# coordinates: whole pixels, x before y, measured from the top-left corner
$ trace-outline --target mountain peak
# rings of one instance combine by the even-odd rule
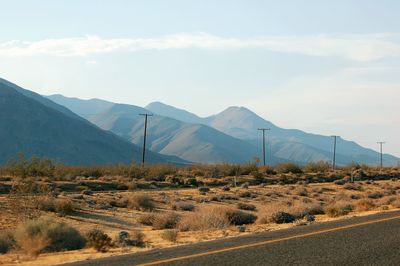
[[[194,114],[187,111],[183,109],[177,108],[173,106],[160,102],[156,101],[149,104],[145,107],[148,111],[149,110],[154,113],[159,115],[168,117],[188,123],[199,124],[203,123],[202,118],[201,118]]]

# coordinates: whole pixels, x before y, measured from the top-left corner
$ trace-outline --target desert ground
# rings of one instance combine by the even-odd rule
[[[261,168],[256,173],[216,177],[194,174],[189,177],[167,174],[157,180],[147,180],[117,176],[85,177],[75,177],[70,180],[54,180],[48,177],[22,177],[3,176],[0,182],[0,252],[0,265],[54,265],[69,262],[175,246],[272,230],[277,230],[294,226],[306,226],[307,224],[394,210],[400,208],[400,170],[396,168],[388,168],[381,172],[377,169],[340,169],[335,171],[294,173],[287,171],[271,173]],[[53,250],[50,246],[51,240],[35,235],[27,224],[39,220],[36,224],[64,224],[75,229],[86,243],[76,247],[70,246]]]

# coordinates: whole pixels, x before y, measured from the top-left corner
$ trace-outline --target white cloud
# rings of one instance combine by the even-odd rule
[[[253,38],[226,38],[204,33],[199,33],[195,34],[179,34],[171,35],[155,38],[122,38],[106,39],[96,36],[91,36],[71,38],[53,39],[49,39],[32,42],[14,40],[8,42],[0,43],[0,56],[27,56],[38,55],[61,56],[85,56],[98,53],[107,53],[119,51],[132,52],[141,50],[154,49],[158,50],[195,48],[202,49],[238,49],[249,48],[264,49],[277,52],[303,54],[313,56],[335,56],[358,61],[369,61],[387,57],[395,57],[400,56],[400,42],[399,34],[389,34],[338,35],[294,36],[279,37],[273,36],[264,36]]]

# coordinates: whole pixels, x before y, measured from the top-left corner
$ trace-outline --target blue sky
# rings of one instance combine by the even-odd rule
[[[311,132],[330,135],[335,134],[375,149],[379,140],[388,141],[384,150],[400,156],[399,124],[400,78],[400,1],[345,0],[251,1],[164,0],[118,1],[44,0],[40,1],[0,0],[2,11],[0,19],[0,76],[42,94],[60,94],[84,98],[99,98],[143,106],[153,101],[160,101],[183,108],[204,116],[218,112],[232,105],[246,106],[279,126],[302,129]]]

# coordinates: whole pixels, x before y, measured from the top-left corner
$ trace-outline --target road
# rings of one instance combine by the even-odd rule
[[[87,266],[102,265],[106,266],[161,265],[300,265],[400,265],[400,211],[396,211],[367,216],[359,217],[324,223],[317,223],[307,226],[300,226],[280,231],[266,232],[238,237],[213,241],[178,247],[101,259],[67,264],[69,266]]]

